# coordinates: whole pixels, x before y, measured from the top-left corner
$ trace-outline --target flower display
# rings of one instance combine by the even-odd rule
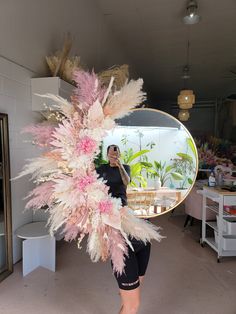
[[[231,160],[233,153],[231,147],[232,147],[231,143],[225,140],[221,139],[212,136],[207,139],[203,140],[204,139],[195,139],[196,145],[197,145],[199,160],[199,168],[213,168],[218,165],[226,166],[232,168],[233,168],[233,164]]]
[[[32,134],[34,143],[45,148],[41,156],[29,160],[18,177],[30,174],[37,186],[28,196],[29,200],[26,207],[35,210],[48,206],[49,218],[48,223],[52,236],[59,228],[63,230],[64,239],[68,241],[77,240],[79,248],[84,237],[87,236],[87,249],[92,261],[105,260],[110,257],[114,266],[114,271],[122,273],[128,245],[133,248],[129,238],[133,237],[144,242],[154,239],[160,241],[162,237],[158,232],[159,228],[144,220],[135,217],[131,209],[127,207],[122,207],[120,199],[114,198],[108,193],[108,188],[104,179],[98,177],[95,169],[94,160],[99,151],[102,140],[116,125],[114,120],[130,113],[131,109],[140,104],[145,98],[145,94],[141,89],[144,82],[140,79],[128,82],[118,91],[111,88],[114,80],[112,77],[108,87],[104,87],[96,74],[77,70],[73,76],[77,86],[69,102],[58,96],[52,95],[43,95],[57,101],[54,106],[57,123],[50,121],[28,127],[24,131]]]

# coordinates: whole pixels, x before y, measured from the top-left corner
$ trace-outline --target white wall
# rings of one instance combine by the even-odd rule
[[[30,124],[34,121],[37,121],[40,116],[39,113],[32,112],[31,106],[30,78],[33,74],[12,63],[0,58],[0,112],[8,114],[9,123],[10,165],[11,177],[13,178],[17,176],[25,163],[25,159],[35,156],[39,153],[29,142],[25,142],[25,137],[20,133],[23,127]],[[17,228],[25,223],[32,221],[32,212],[30,211],[23,212],[26,201],[22,199],[28,194],[28,191],[32,189],[32,182],[31,184],[26,176],[24,178],[11,182],[12,204],[13,243],[13,256],[14,262],[18,261],[21,256],[21,241],[14,236],[14,232]]]
[[[31,101],[30,78],[34,77],[45,76],[48,72],[44,56],[49,55],[62,48],[63,40],[66,33],[70,32],[74,39],[72,53],[76,53],[81,57],[82,61],[89,69],[93,68],[98,71],[115,64],[128,63],[122,51],[122,47],[113,36],[110,29],[106,25],[103,17],[97,5],[95,0],[19,0],[1,1],[0,20],[0,36],[1,40],[0,51],[0,112],[8,113],[9,117],[11,172],[12,177],[17,175],[25,163],[25,159],[37,155],[38,151],[29,143],[24,143],[20,131],[23,127],[37,120],[39,115],[31,111]],[[32,188],[27,177],[11,183],[12,191],[13,250],[14,262],[18,261],[21,257],[21,249],[20,240],[13,235],[18,226],[33,220],[41,219],[43,215],[39,213],[33,217],[30,211],[22,213],[26,202],[22,199]],[[14,63],[21,65],[31,70],[26,70]]]

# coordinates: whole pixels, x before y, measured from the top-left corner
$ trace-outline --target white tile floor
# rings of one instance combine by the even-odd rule
[[[163,227],[162,234],[167,235],[167,239],[163,240],[161,244],[154,243],[152,247],[152,255],[143,288],[142,302],[140,314],[236,314],[236,258],[225,258],[219,265],[216,261],[216,254],[208,247],[202,248],[197,241],[199,234],[199,224],[195,225],[182,232],[185,217],[174,214],[171,218],[169,213],[154,221]],[[24,278],[21,274],[21,263],[16,265],[14,273],[0,284],[0,314],[108,314],[118,314],[119,300],[118,290],[110,268],[110,263],[91,263],[84,249],[79,252],[75,243],[71,244],[60,242],[57,249],[57,269],[55,273],[39,268]]]

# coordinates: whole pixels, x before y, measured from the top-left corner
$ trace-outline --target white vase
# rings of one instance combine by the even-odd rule
[[[161,187],[161,183],[160,178],[158,178],[154,181],[154,185],[155,189],[160,189]]]

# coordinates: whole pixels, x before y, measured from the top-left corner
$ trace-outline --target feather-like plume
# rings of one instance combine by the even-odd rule
[[[105,88],[102,88],[97,76],[94,72],[91,73],[79,70],[74,72],[74,79],[77,84],[77,88],[75,89],[75,93],[78,97],[78,101],[81,103],[86,104],[89,108],[97,99],[101,102],[103,98],[106,90]]]
[[[44,177],[48,175],[53,173],[58,172],[57,162],[55,162],[55,160],[47,158],[41,157],[37,157],[39,158],[29,159],[28,161],[29,163],[24,166],[22,171],[20,172],[18,176],[12,179],[12,180],[16,180],[26,175],[32,174],[31,179],[34,179],[40,177]]]
[[[50,182],[45,182],[41,184],[31,191],[26,198],[31,198],[29,202],[26,205],[26,209],[30,209],[31,208],[35,210],[44,206],[50,206],[52,202],[52,198],[53,192],[54,183],[49,181]]]
[[[51,105],[52,110],[55,110],[61,113],[68,118],[72,117],[72,116],[75,111],[75,109],[70,102],[58,95],[54,95],[49,93],[45,94],[34,94],[36,95],[43,98],[47,98],[53,100],[52,104]]]
[[[141,104],[146,98],[146,93],[142,91],[143,80],[141,79],[135,80],[137,81],[132,80],[128,83],[123,86],[120,91],[113,94],[107,101],[104,106],[103,110],[105,115],[107,115],[115,119],[124,117],[126,115],[130,114],[131,110]]]
[[[124,267],[125,263],[125,259],[128,254],[127,246],[125,241],[123,237],[121,236],[120,232],[113,228],[109,228],[108,239],[109,237],[109,248],[112,264],[113,262],[113,271],[119,273],[117,274],[122,274]]]
[[[140,219],[135,216],[134,217],[133,211],[128,208],[123,208],[122,211],[122,215],[121,226],[125,233],[130,236],[139,240],[143,241],[144,243],[149,242],[152,240],[155,240],[159,242],[165,237],[159,234],[159,232],[160,228],[154,225],[149,222],[142,219]]]
[[[88,239],[87,251],[90,255],[92,261],[94,262],[98,262],[101,257],[102,253],[102,250],[99,236],[97,232],[98,231],[92,231],[89,236]]]
[[[40,146],[49,146],[50,144],[52,134],[55,128],[54,127],[54,126],[41,123],[42,124],[38,124],[25,127],[22,131],[22,133],[29,133],[33,135],[35,143]]]

